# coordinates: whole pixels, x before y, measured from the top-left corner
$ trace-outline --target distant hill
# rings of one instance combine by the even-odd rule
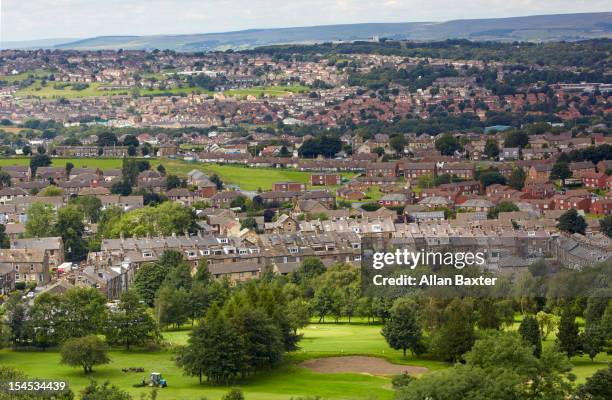
[[[370,23],[270,29],[257,29],[219,33],[176,35],[134,36],[104,36],[53,44],[48,47],[62,49],[169,49],[179,51],[199,51],[237,49],[248,49],[265,45],[335,41],[369,40],[373,37],[429,41],[453,38],[462,38],[477,41],[489,40],[496,41],[553,41],[562,40],[571,41],[612,36],[612,12],[548,15],[490,19],[456,20],[441,22],[381,23]]]

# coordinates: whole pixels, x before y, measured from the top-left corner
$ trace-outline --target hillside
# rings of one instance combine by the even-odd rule
[[[329,41],[339,41],[366,40],[376,37],[416,40],[442,40],[452,38],[462,38],[479,41],[485,40],[504,41],[528,41],[577,40],[601,37],[612,37],[612,12],[596,13],[546,15],[506,18],[488,19],[456,20],[441,22],[379,23],[352,24],[268,29],[255,29],[230,32],[180,35],[130,36],[104,36],[53,44],[44,47],[63,49],[170,49],[178,51],[198,51],[253,48],[258,46],[294,43],[309,43]],[[3,47],[11,47],[11,43],[5,43]],[[16,47],[34,47],[21,45]]]

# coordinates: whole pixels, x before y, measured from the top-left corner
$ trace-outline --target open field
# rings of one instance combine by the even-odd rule
[[[72,85],[66,82],[47,82],[44,87],[39,79],[31,85],[18,90],[15,95],[18,97],[35,97],[51,99],[56,98],[79,98],[122,95],[133,95],[132,88],[108,89],[103,88],[112,86],[106,83],[96,82],[89,83],[87,88],[79,90],[75,89]],[[309,87],[298,85],[290,86],[270,86],[254,87],[242,89],[231,89],[223,92],[226,96],[237,97],[256,96],[279,97],[307,91]],[[184,86],[165,89],[134,88],[140,96],[178,95],[197,94],[204,94],[213,95],[213,92],[194,86]],[[12,77],[6,77],[15,80],[19,78]]]
[[[301,395],[321,396],[327,399],[391,399],[393,393],[390,389],[390,378],[359,374],[340,373],[329,374],[313,372],[296,364],[305,360],[328,355],[342,355],[339,350],[330,351],[343,336],[348,350],[356,354],[380,356],[384,348],[391,358],[401,357],[398,351],[389,349],[379,333],[380,326],[316,324],[304,329],[303,349],[290,355],[280,368],[250,378],[238,385],[244,392],[247,400],[284,400]],[[229,389],[225,387],[213,387],[206,385],[198,385],[197,378],[185,377],[173,363],[171,352],[164,351],[152,352],[115,350],[110,353],[112,364],[96,367],[91,377],[99,381],[108,380],[133,394],[137,399],[140,393],[151,389],[133,388],[133,384],[139,382],[145,374],[139,373],[123,373],[120,368],[133,367],[144,367],[147,375],[153,368],[164,375],[169,383],[169,387],[159,391],[159,400],[192,400],[205,397],[211,400],[218,399]],[[16,352],[5,350],[0,352],[0,363],[21,369],[31,376],[53,379],[67,379],[73,390],[81,390],[88,382],[88,378],[78,369],[59,364],[59,355],[56,351],[36,352]],[[173,344],[184,343],[187,337],[188,330],[164,333],[164,337]],[[429,368],[444,367],[443,363],[425,362]]]
[[[353,324],[311,324],[302,330],[304,337],[300,343],[301,349],[289,355],[280,367],[272,371],[264,372],[235,385],[243,390],[247,400],[286,400],[299,395],[321,396],[327,399],[376,399],[383,400],[392,398],[389,377],[352,373],[317,373],[298,365],[304,361],[324,357],[353,356],[372,356],[382,358],[394,363],[426,368],[430,371],[448,367],[450,364],[409,356],[404,359],[400,351],[390,349],[380,334],[381,325]],[[111,364],[96,367],[91,377],[99,381],[107,380],[133,394],[136,398],[149,388],[135,388],[131,386],[154,370],[161,373],[168,379],[169,387],[159,391],[159,400],[191,400],[205,397],[211,400],[219,399],[229,388],[198,385],[197,378],[185,377],[172,361],[173,354],[169,351],[131,351],[115,350],[110,353]],[[79,369],[61,365],[57,351],[35,352],[16,352],[3,349],[0,353],[0,364],[15,367],[34,377],[54,379],[67,379],[73,390],[80,391],[88,382],[88,377]],[[592,362],[586,357],[577,357],[572,360],[579,383],[612,361],[612,356],[601,354]],[[172,345],[185,344],[189,330],[164,332],[164,339]],[[120,369],[129,367],[145,367],[145,373],[123,373]],[[551,345],[555,338],[551,336],[544,345]]]
[[[198,169],[210,175],[217,173],[225,184],[239,185],[242,190],[255,191],[259,189],[270,190],[274,182],[289,181],[308,183],[311,173],[292,169],[268,168],[250,168],[242,166],[228,165],[206,164],[168,159],[152,158],[148,159],[154,169],[160,164],[164,165],[169,173],[184,176],[193,169]],[[52,166],[64,167],[68,161],[73,163],[75,167],[80,168],[85,167],[105,169],[112,168],[121,168],[122,159],[118,158],[52,158]],[[29,157],[16,157],[14,158],[0,158],[0,166],[29,165]],[[355,175],[354,173],[342,173],[343,177],[349,179]],[[321,186],[317,188],[325,188]]]

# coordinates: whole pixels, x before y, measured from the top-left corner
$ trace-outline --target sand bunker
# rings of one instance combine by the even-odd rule
[[[393,364],[384,359],[375,357],[361,356],[345,356],[341,357],[329,357],[310,360],[301,363],[300,365],[316,372],[323,373],[364,373],[374,375],[397,375],[405,372],[411,375],[418,375],[428,372],[427,368],[414,366]]]

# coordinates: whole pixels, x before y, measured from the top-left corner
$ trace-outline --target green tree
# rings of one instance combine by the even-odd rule
[[[551,180],[558,179],[563,180],[571,177],[572,173],[567,162],[561,161],[557,161],[553,166],[550,174],[550,178]]]
[[[534,348],[533,352],[538,359],[541,355],[542,351],[542,343],[540,333],[539,325],[535,317],[528,315],[523,318],[518,331],[522,338]]]
[[[585,219],[579,215],[576,209],[571,209],[566,212],[559,218],[557,226],[559,230],[566,232],[573,233],[577,233],[584,234],[587,226]]]
[[[461,150],[461,146],[459,142],[456,137],[449,133],[443,135],[435,141],[435,148],[440,151],[442,155],[453,155],[456,151]]]
[[[78,206],[81,210],[86,220],[91,223],[96,223],[99,221],[102,204],[100,198],[93,196],[85,195],[87,196],[78,196],[70,200],[70,204]]]
[[[11,186],[11,178],[10,174],[5,171],[1,170],[0,171],[0,188],[9,187]]]
[[[587,354],[592,362],[599,352],[605,351],[604,350],[606,342],[606,332],[599,325],[595,323],[587,324],[585,331],[580,334],[580,341],[582,350]]]
[[[551,313],[547,313],[543,311],[541,311],[536,314],[536,318],[538,322],[540,329],[540,335],[542,339],[546,340],[546,339],[550,333],[556,330],[559,322],[559,318],[555,315]]]
[[[49,166],[51,165],[51,161],[50,157],[46,154],[36,154],[31,157],[30,162],[30,166],[31,174],[32,176],[36,176],[36,172],[39,167],[44,167]]]
[[[432,337],[432,353],[439,359],[446,361],[457,361],[461,359],[463,354],[470,350],[476,338],[474,328],[473,313],[471,305],[466,302],[459,299],[455,299],[444,309],[443,321],[442,325]]]
[[[403,134],[400,134],[396,135],[391,138],[389,143],[391,148],[398,154],[403,155],[405,146],[406,146],[406,139],[404,135]]]
[[[93,373],[93,367],[96,365],[108,364],[110,360],[107,355],[107,346],[102,340],[95,335],[88,335],[88,336],[69,339],[63,344],[60,351],[61,357],[61,363],[73,366],[79,366],[83,368],[85,374]]]
[[[162,284],[167,274],[167,268],[158,263],[147,263],[140,267],[135,276],[134,287],[139,295],[147,305],[152,307],[154,305],[155,295]]]
[[[27,213],[27,217],[25,225],[25,235],[28,237],[46,237],[51,236],[54,223],[54,213],[53,208],[49,205],[38,202],[34,202],[28,209]]]
[[[157,325],[155,321],[148,312],[146,306],[140,302],[140,299],[135,291],[131,290],[122,294],[116,310],[110,312],[107,334],[106,333],[107,341],[112,344],[123,344],[128,352],[133,345],[141,345],[149,341],[154,341],[158,339],[159,333]]]
[[[166,189],[169,190],[176,188],[185,187],[186,183],[177,176],[172,174],[168,174],[166,178]]]
[[[40,191],[37,195],[40,197],[60,197],[64,195],[64,190],[54,185],[49,185]]]
[[[28,317],[28,312],[27,305],[25,300],[20,292],[13,292],[8,298],[4,305],[5,318],[5,322],[8,328],[9,340],[13,346],[19,346],[27,343],[28,339],[28,327],[27,323]]]
[[[89,385],[82,390],[80,400],[132,400],[132,397],[126,392],[122,390],[115,386],[111,386],[109,382],[105,382],[104,384],[100,385],[94,380],[90,380]]]
[[[608,215],[601,219],[600,220],[600,228],[601,232],[605,234],[608,237],[612,237],[612,216]]]
[[[57,213],[57,222],[54,228],[56,235],[62,237],[64,245],[64,255],[66,260],[71,261],[81,261],[85,259],[87,255],[87,242],[83,239],[84,233],[84,215],[81,207],[73,205],[68,205],[59,209]]]
[[[423,338],[422,329],[418,321],[417,312],[418,306],[413,300],[406,298],[400,298],[395,301],[391,310],[391,317],[384,326],[381,332],[383,336],[391,348],[403,351],[404,358],[406,355],[406,350],[410,349],[412,353],[420,354],[423,350]]]
[[[576,400],[608,400],[612,398],[612,364],[609,364],[607,368],[598,370],[591,376],[586,378],[586,382],[578,387],[576,395]]]
[[[0,248],[5,249],[10,247],[10,242],[9,237],[6,233],[6,227],[4,224],[0,224]]]
[[[499,154],[499,147],[495,138],[489,137],[491,138],[488,138],[485,145],[484,152],[490,160],[491,159],[497,159],[497,158]]]
[[[234,382],[237,376],[245,370],[246,354],[244,339],[232,323],[221,312],[217,306],[213,305],[207,314],[206,318],[191,331],[187,346],[181,349],[176,359],[177,364],[188,375],[198,377],[201,384],[203,376],[214,383],[221,384],[228,384]]]
[[[488,212],[487,217],[489,219],[497,219],[500,212],[510,212],[519,211],[519,208],[514,203],[507,201],[501,201],[492,209]]]
[[[52,294],[47,292],[43,292],[36,296],[32,305],[29,311],[29,317],[28,322],[30,326],[30,330],[32,335],[33,344],[38,347],[45,349],[58,344],[60,340],[58,333],[62,331],[59,328],[61,322],[57,311],[61,309],[61,299],[59,295]]]
[[[76,337],[83,337],[88,335],[102,332],[107,320],[106,298],[95,288],[83,288],[75,287],[68,290],[61,296],[60,309],[57,315],[57,322],[58,336],[63,340]]]
[[[188,291],[183,288],[178,288],[163,284],[160,288],[156,295],[155,302],[155,311],[158,322],[162,327],[171,326],[177,328],[188,321],[190,312]]]
[[[522,168],[518,167],[514,168],[508,180],[508,186],[509,186],[517,190],[522,190],[526,179],[526,174],[525,172]]]
[[[576,316],[570,304],[563,309],[558,329],[557,338],[557,343],[560,349],[570,358],[580,353],[581,349],[578,324],[575,322]]]

